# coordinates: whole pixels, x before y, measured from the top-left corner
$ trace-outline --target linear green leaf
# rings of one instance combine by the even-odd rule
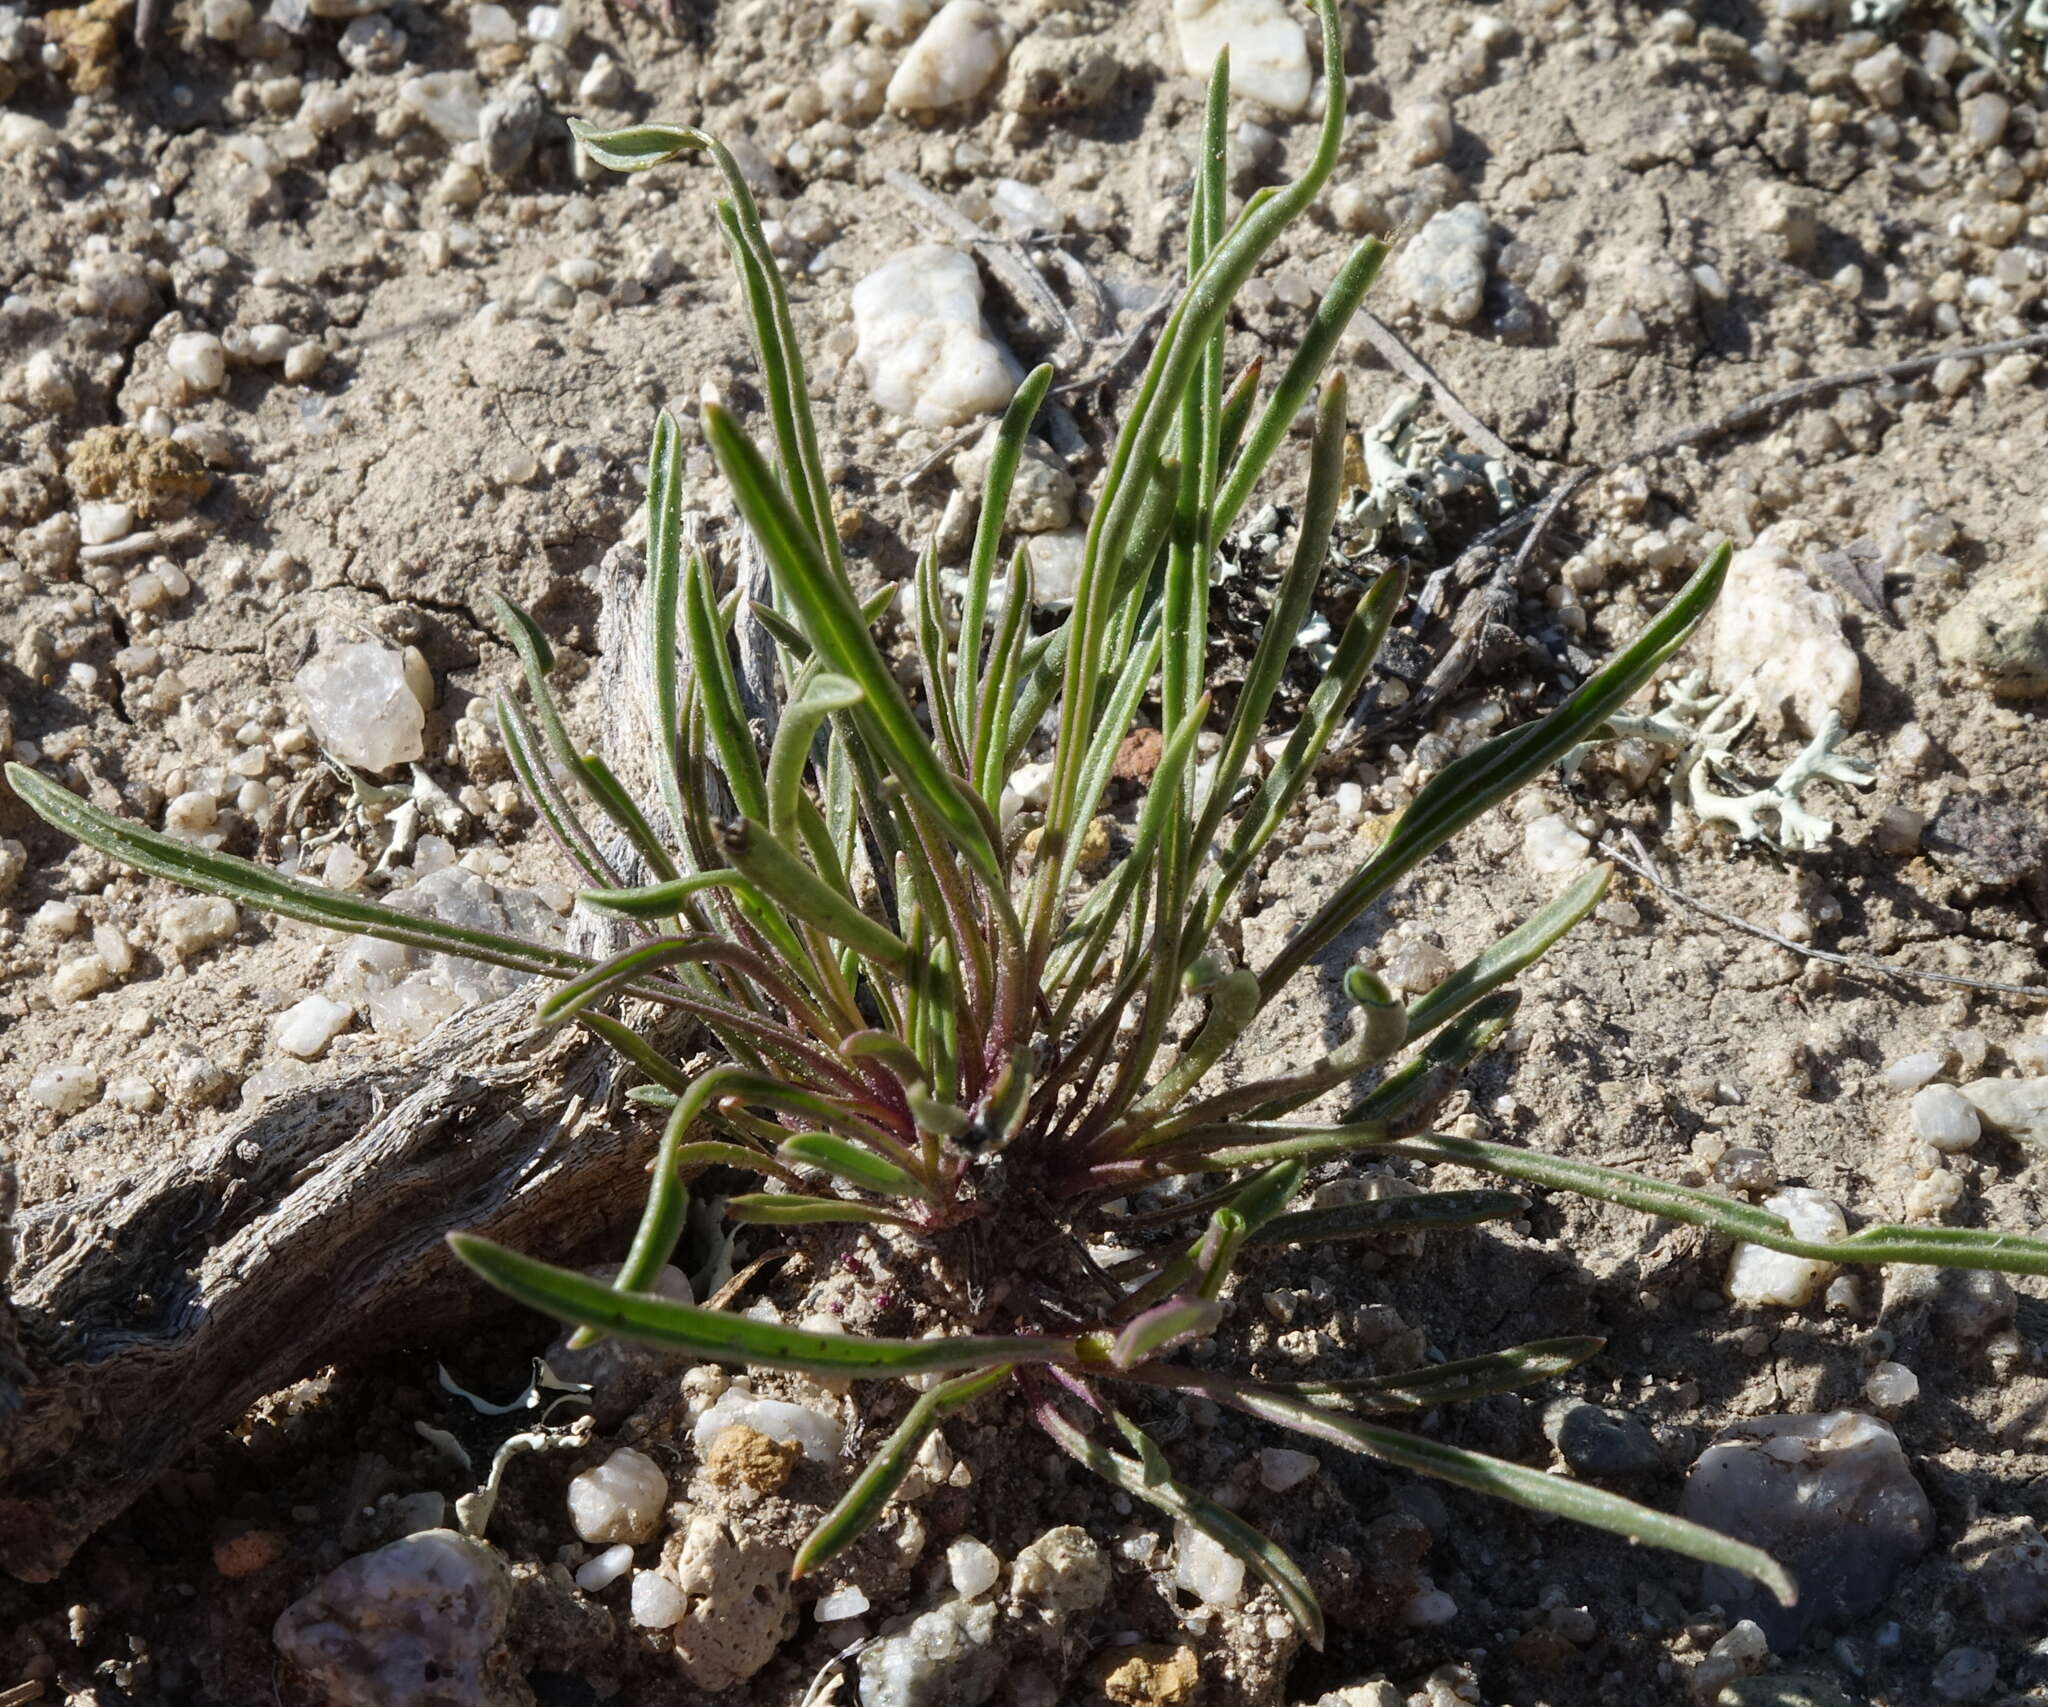
[[[280,875],[271,869],[231,855],[206,850],[104,812],[33,770],[12,762],[5,767],[6,780],[18,797],[52,827],[146,874],[328,929],[371,936],[424,950],[445,953],[550,978],[567,978],[588,971],[594,963],[581,955],[402,911]]]
[[[1156,1444],[1119,1413],[1115,1419],[1128,1435],[1134,1432],[1142,1439],[1142,1458],[1134,1460],[1101,1445],[1047,1404],[1037,1410],[1038,1423],[1072,1457],[1116,1487],[1200,1531],[1243,1562],[1278,1595],[1313,1647],[1321,1650],[1325,1633],[1321,1609],[1305,1576],[1279,1545],[1237,1516],[1174,1478],[1158,1474],[1164,1459]]]
[[[784,1226],[835,1224],[886,1224],[902,1226],[910,1224],[901,1213],[877,1205],[840,1198],[787,1193],[759,1193],[727,1198],[725,1208],[732,1220],[751,1225]]]
[[[448,1243],[461,1260],[500,1291],[533,1308],[623,1338],[674,1347],[711,1361],[868,1378],[983,1368],[996,1363],[1071,1363],[1077,1355],[1072,1341],[1039,1337],[966,1337],[911,1340],[861,1337],[787,1327],[731,1312],[713,1310],[646,1293],[619,1293],[579,1272],[540,1262],[473,1235],[451,1234]]]
[[[929,1195],[925,1187],[906,1170],[847,1140],[824,1132],[792,1135],[779,1146],[778,1155],[783,1162],[819,1169],[853,1186],[890,1196],[924,1198]]]
[[[1411,1005],[1408,1014],[1409,1038],[1416,1039],[1438,1028],[1494,990],[1511,981],[1569,932],[1599,901],[1607,889],[1613,867],[1603,864],[1584,874],[1545,907],[1462,966]]]
[[[1701,1525],[1654,1510],[1600,1489],[1437,1441],[1340,1416],[1292,1396],[1248,1384],[1175,1369],[1172,1384],[1189,1387],[1254,1416],[1387,1462],[1543,1513],[1565,1518],[1734,1571],[1764,1585],[1787,1607],[1797,1602],[1797,1589],[1789,1574],[1763,1551]]]
[[[1590,736],[1633,695],[1686,640],[1706,614],[1724,581],[1732,549],[1724,543],[1634,642],[1544,718],[1499,737],[1450,764],[1426,784],[1373,855],[1291,938],[1260,976],[1267,999],[1382,894],[1438,846]]]
[[[912,1468],[927,1436],[940,1420],[996,1388],[1012,1374],[1012,1365],[1005,1364],[943,1382],[921,1394],[886,1442],[878,1449],[844,1496],[808,1536],[791,1567],[791,1578],[798,1580],[842,1551],[870,1527]]]
[[[1366,1377],[1267,1383],[1275,1389],[1315,1403],[1368,1412],[1417,1412],[1510,1391],[1555,1378],[1596,1355],[1607,1342],[1596,1336],[1573,1336],[1533,1342],[1484,1355],[1411,1370]]]

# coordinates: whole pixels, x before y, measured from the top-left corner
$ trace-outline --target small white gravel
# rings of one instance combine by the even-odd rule
[[[27,1088],[28,1100],[60,1115],[71,1115],[88,1106],[99,1097],[102,1083],[99,1073],[90,1067],[73,1063],[43,1068],[32,1075]]]
[[[1919,1395],[1920,1383],[1912,1370],[1897,1362],[1885,1361],[1876,1365],[1865,1383],[1864,1392],[1871,1405],[1882,1412],[1895,1411],[1913,1403]]]
[[[1982,1125],[1978,1112],[1961,1092],[1948,1085],[1930,1084],[1916,1092],[1911,1105],[1911,1119],[1914,1134],[1943,1152],[1961,1152],[1973,1148],[1981,1137]]]
[[[631,1569],[633,1561],[632,1545],[622,1542],[606,1548],[577,1569],[574,1579],[578,1588],[588,1593],[597,1593],[609,1587]]]
[[[1884,1069],[1883,1078],[1888,1088],[1899,1091],[1917,1090],[1939,1076],[1945,1068],[1946,1058],[1942,1052],[1922,1051],[1895,1060]]]
[[[199,392],[211,392],[219,389],[225,382],[227,371],[226,353],[220,338],[210,333],[188,332],[172,336],[166,350],[166,361],[172,371],[192,389]]]
[[[1221,1607],[1234,1607],[1243,1599],[1246,1569],[1243,1561],[1215,1540],[1184,1522],[1179,1522],[1175,1531],[1176,1582],[1207,1605]]]
[[[870,1603],[866,1594],[857,1586],[850,1586],[822,1596],[814,1605],[814,1618],[822,1624],[859,1617],[869,1610]]]
[[[1287,1448],[1264,1448],[1259,1455],[1259,1469],[1261,1485],[1270,1492],[1285,1492],[1313,1476],[1320,1468],[1319,1460],[1312,1455]]]
[[[604,1463],[574,1476],[568,1488],[567,1499],[569,1518],[579,1538],[588,1543],[645,1543],[658,1533],[670,1490],[666,1475],[653,1459],[631,1447],[614,1451]]]
[[[303,1060],[318,1059],[353,1020],[354,1009],[316,993],[304,998],[280,1015],[275,1023],[275,1044],[281,1052]]]
[[[633,1576],[630,1594],[630,1607],[633,1624],[643,1628],[666,1629],[680,1622],[688,1608],[685,1596],[679,1587],[657,1571],[641,1570]]]
[[[995,1551],[977,1538],[965,1535],[952,1542],[947,1551],[947,1562],[951,1581],[956,1592],[962,1599],[973,1600],[990,1591],[1001,1577],[1001,1561]]]
[[[1726,1287],[1731,1300],[1739,1305],[1796,1307],[1808,1303],[1832,1275],[1835,1266],[1741,1242],[1734,1249]],[[1761,1208],[1786,1220],[1795,1236],[1814,1242],[1833,1242],[1847,1235],[1846,1218],[1838,1205],[1811,1188],[1790,1187],[1765,1199]]]

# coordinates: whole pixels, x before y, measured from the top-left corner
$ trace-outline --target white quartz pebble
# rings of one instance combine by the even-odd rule
[[[687,1610],[686,1598],[678,1586],[657,1571],[643,1570],[634,1575],[630,1592],[630,1606],[633,1624],[643,1628],[666,1629],[680,1623]]]
[[[102,1081],[97,1071],[84,1065],[66,1064],[44,1068],[34,1073],[29,1080],[27,1094],[30,1101],[60,1115],[68,1115],[78,1112],[99,1097]]]
[[[346,1029],[353,1019],[353,1008],[316,993],[307,996],[280,1015],[275,1024],[275,1042],[279,1050],[296,1058],[310,1060],[323,1055],[333,1039]]]
[[[1262,1487],[1273,1492],[1283,1492],[1296,1486],[1314,1474],[1320,1467],[1319,1460],[1309,1454],[1287,1448],[1264,1448],[1259,1455],[1259,1470]]]
[[[608,1547],[578,1568],[574,1576],[577,1587],[589,1593],[600,1592],[624,1575],[632,1567],[633,1551],[631,1545],[622,1542]]]
[[[225,350],[220,339],[211,333],[189,332],[171,337],[166,352],[166,361],[175,374],[194,390],[204,392],[216,391],[225,382],[227,367]]]
[[[578,1474],[570,1482],[567,1498],[570,1520],[579,1538],[588,1543],[645,1543],[658,1532],[668,1497],[668,1477],[649,1456],[633,1448],[619,1448],[601,1464]]]
[[[1313,82],[1307,42],[1298,11],[1280,0],[1174,0],[1173,14],[1184,70],[1191,76],[1207,79],[1220,52],[1229,49],[1230,91],[1284,114],[1301,113],[1308,105]]]
[[[950,1578],[956,1593],[964,1600],[976,1599],[994,1587],[1001,1574],[1001,1562],[994,1550],[977,1538],[964,1535],[951,1543],[946,1554]]]
[[[884,93],[888,107],[899,112],[920,112],[947,108],[973,100],[989,85],[1002,65],[1008,50],[1008,33],[1001,17],[985,0],[948,0],[922,31],[896,69]]]
[[[878,405],[932,428],[951,428],[1004,408],[1023,377],[1013,356],[989,331],[982,317],[983,286],[974,262],[960,251],[934,243],[903,250],[860,281],[851,292],[857,356]]]
[[[1972,1148],[1981,1137],[1982,1125],[1977,1110],[1961,1092],[1948,1085],[1930,1084],[1916,1092],[1911,1105],[1911,1117],[1914,1134],[1944,1152],[1960,1152]]]
[[[1544,875],[1555,875],[1571,871],[1587,858],[1591,850],[1590,840],[1575,830],[1562,814],[1552,813],[1538,818],[1527,825],[1524,832],[1524,854],[1533,870]]]
[[[293,680],[319,743],[343,761],[377,773],[424,756],[425,711],[408,680],[404,657],[398,650],[373,642],[358,642],[328,649],[303,667]]]
[[[1744,1242],[1735,1246],[1726,1287],[1732,1302],[1748,1305],[1800,1306],[1810,1301],[1834,1271],[1835,1265],[1774,1251]],[[1761,1208],[1786,1220],[1795,1237],[1814,1242],[1832,1242],[1846,1236],[1847,1222],[1839,1206],[1811,1188],[1789,1187],[1765,1199]]]
[[[1236,1607],[1244,1595],[1245,1566],[1243,1560],[1203,1532],[1182,1521],[1175,1526],[1176,1582],[1209,1606]]]
[[[818,1623],[830,1623],[857,1617],[869,1610],[870,1603],[866,1593],[857,1586],[850,1586],[820,1597],[814,1606],[814,1617]]]
[[[1902,1057],[1890,1063],[1884,1070],[1884,1081],[1889,1088],[1900,1091],[1917,1090],[1939,1076],[1945,1065],[1944,1053],[1925,1051]]]
[[[693,1441],[701,1457],[718,1435],[734,1425],[743,1425],[773,1441],[796,1441],[811,1462],[830,1463],[839,1459],[843,1445],[843,1427],[837,1419],[806,1406],[759,1397],[736,1385],[725,1392],[697,1418],[693,1426]]]

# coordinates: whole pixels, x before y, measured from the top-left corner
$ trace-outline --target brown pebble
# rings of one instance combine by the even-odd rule
[[[1200,1685],[1196,1656],[1191,1648],[1149,1643],[1105,1650],[1092,1658],[1087,1671],[1093,1688],[1120,1707],[1183,1707],[1195,1699]]]
[[[797,1441],[777,1441],[744,1424],[732,1424],[721,1431],[712,1441],[704,1462],[705,1474],[714,1485],[728,1488],[739,1482],[760,1492],[776,1492],[787,1483],[803,1453]]]
[[[284,1535],[272,1530],[254,1530],[216,1541],[213,1547],[213,1558],[216,1571],[224,1578],[237,1579],[256,1574],[271,1567],[283,1557],[286,1545]]]
[[[1125,736],[1113,760],[1111,774],[1114,779],[1138,783],[1148,783],[1159,765],[1163,748],[1163,736],[1159,730],[1140,727]]]

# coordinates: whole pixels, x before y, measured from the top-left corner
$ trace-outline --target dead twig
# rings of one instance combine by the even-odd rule
[[[1705,917],[1789,951],[1798,956],[1886,978],[1911,980],[2048,1002],[2048,987],[2026,986],[1925,970],[1864,956],[1814,948],[1688,894],[1660,872],[1635,831],[1625,832],[1635,855],[1626,852],[1611,838],[1603,838],[1598,845],[1602,854],[1618,862],[1662,894]]]
[[[1487,456],[1522,471],[1535,472],[1546,466],[1517,452],[1463,404],[1436,372],[1395,331],[1368,309],[1361,308],[1353,321],[1384,358],[1400,375],[1429,392],[1443,416],[1472,444]]]

